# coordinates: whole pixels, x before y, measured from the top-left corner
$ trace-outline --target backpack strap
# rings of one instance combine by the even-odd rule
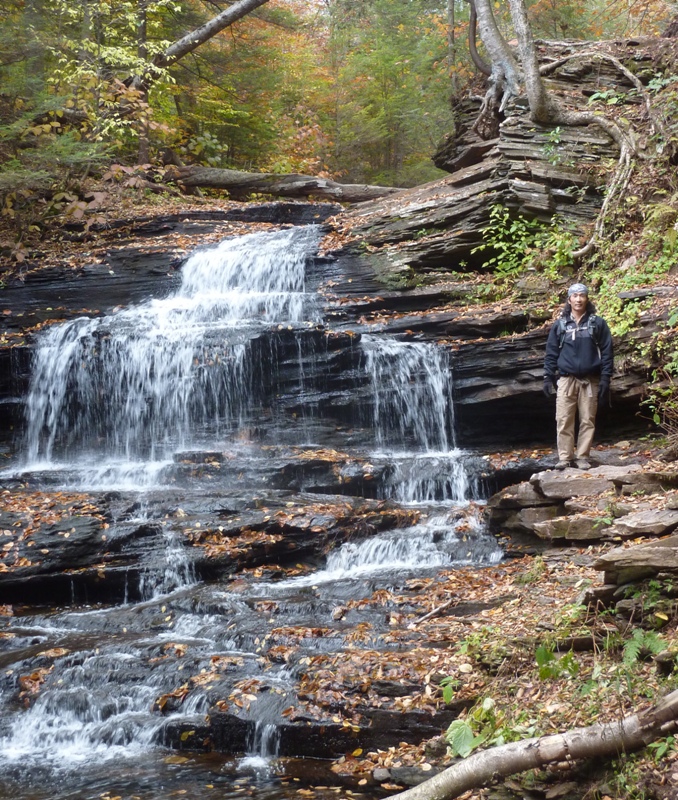
[[[559,317],[557,322],[558,326],[559,344],[559,349],[562,349],[565,340],[566,334],[566,329],[567,323],[565,317]]]
[[[598,326],[599,316],[592,314],[588,317],[587,324],[587,329],[596,347],[599,347],[599,330]],[[565,339],[567,322],[565,318],[561,316],[557,320],[559,337],[559,349],[562,349]]]
[[[588,321],[588,330],[591,337],[594,343],[598,347],[599,345],[599,336],[598,323],[599,317],[594,314],[590,314]]]

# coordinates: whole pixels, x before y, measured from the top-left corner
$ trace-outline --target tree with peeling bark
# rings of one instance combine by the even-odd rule
[[[514,742],[478,752],[419,785],[395,796],[400,800],[452,800],[468,790],[482,787],[501,778],[531,769],[584,759],[609,758],[644,748],[658,738],[670,735],[678,726],[678,691],[673,691],[662,699],[657,705],[616,722],[598,724],[554,735]]]

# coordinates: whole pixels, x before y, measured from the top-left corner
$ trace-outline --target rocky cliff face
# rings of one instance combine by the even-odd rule
[[[345,210],[327,204],[273,203],[228,210],[199,210],[139,220],[98,232],[100,249],[90,260],[65,256],[63,264],[44,269],[39,263],[29,264],[22,279],[8,283],[3,293],[7,310],[0,354],[0,400],[4,413],[4,435],[21,425],[20,408],[31,357],[31,331],[48,321],[68,318],[83,312],[96,314],[168,292],[177,282],[177,270],[191,248],[233,233],[235,222],[250,225],[325,222],[327,233],[320,255],[309,269],[308,282],[322,294],[325,317],[333,329],[351,334],[342,342],[336,339],[337,359],[349,372],[355,362],[355,337],[382,330],[404,339],[433,340],[449,349],[454,378],[458,428],[462,444],[500,447],[519,442],[552,440],[552,409],[540,395],[543,350],[556,294],[572,279],[567,273],[554,282],[535,272],[516,282],[510,303],[488,303],[482,299],[492,292],[492,277],[481,265],[487,253],[476,253],[495,203],[524,216],[547,220],[557,215],[581,234],[599,212],[606,178],[599,166],[617,157],[616,145],[604,134],[592,129],[552,129],[531,123],[520,101],[509,106],[493,140],[481,141],[472,128],[479,102],[469,98],[457,108],[457,133],[443,143],[434,160],[451,174],[447,178]],[[595,93],[613,91],[627,103],[637,103],[631,84],[609,62],[588,58],[570,60],[548,74],[548,88],[574,106],[584,107]],[[646,377],[643,364],[621,368],[613,382],[613,406],[601,415],[601,431],[613,435],[644,424],[636,416]],[[673,56],[672,40],[647,42],[628,40],[596,46],[621,61],[642,78]],[[539,44],[543,64],[592,48],[589,44]],[[658,321],[648,315],[626,343],[617,343],[620,365],[633,344],[650,338]]]

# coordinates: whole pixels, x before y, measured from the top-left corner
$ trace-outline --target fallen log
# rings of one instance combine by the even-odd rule
[[[561,762],[570,762],[578,759],[607,758],[643,748],[656,739],[668,735],[678,727],[678,689],[668,694],[655,706],[616,722],[595,724],[589,727],[573,729],[564,733],[510,743],[476,753],[415,787],[393,796],[399,800],[452,800],[468,790],[481,787],[492,781],[523,771]]]
[[[231,196],[237,197],[255,193],[268,194],[283,197],[306,197],[311,195],[348,203],[357,203],[382,197],[402,191],[398,188],[356,184],[340,184],[325,178],[295,174],[252,173],[240,171],[197,166],[170,166],[166,171],[165,180],[177,181],[187,187],[216,188],[227,190]]]

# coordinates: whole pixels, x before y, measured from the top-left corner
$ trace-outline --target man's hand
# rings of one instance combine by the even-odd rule
[[[598,388],[598,400],[599,404],[603,404],[608,402],[609,398],[610,386],[610,382],[608,378],[601,378]]]
[[[556,387],[557,381],[555,376],[550,377],[545,375],[543,385],[543,394],[549,399],[556,391]]]

